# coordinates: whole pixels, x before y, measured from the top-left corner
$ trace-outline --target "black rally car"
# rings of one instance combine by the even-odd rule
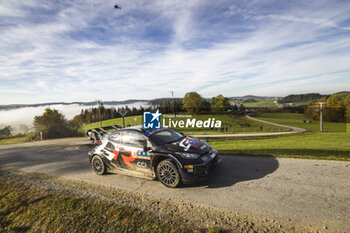
[[[159,179],[165,186],[174,188],[181,183],[191,183],[199,179],[210,176],[216,168],[220,165],[221,161],[217,154],[217,150],[211,147],[207,142],[181,134],[170,128],[165,127],[158,129],[145,129],[140,126],[136,126],[117,130],[106,134],[101,139],[101,144],[89,152],[89,160],[94,172],[100,175],[105,174],[107,170],[121,169],[124,170],[128,169],[134,172],[138,172]]]

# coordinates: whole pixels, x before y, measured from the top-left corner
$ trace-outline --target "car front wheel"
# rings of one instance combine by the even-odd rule
[[[168,159],[161,161],[158,165],[156,171],[158,179],[160,180],[162,184],[168,187],[173,188],[177,187],[180,183],[181,179],[179,172],[176,165],[169,159]]]
[[[103,161],[100,156],[96,155],[92,158],[91,163],[92,168],[96,174],[101,175],[105,174],[106,172],[106,167],[104,162]]]

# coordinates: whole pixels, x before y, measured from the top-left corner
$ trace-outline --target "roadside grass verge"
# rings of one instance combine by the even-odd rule
[[[240,155],[269,156],[277,157],[296,158],[319,159],[335,160],[350,161],[350,124],[330,122],[325,122],[324,125],[325,132],[319,132],[319,122],[306,123],[302,123],[302,120],[308,120],[303,114],[282,113],[265,113],[253,117],[272,122],[304,128],[308,131],[304,133],[289,135],[236,138],[208,138],[206,139],[214,148],[218,149],[221,154]]]
[[[32,187],[17,183],[8,181],[0,177],[0,232],[194,232],[195,230],[181,226],[181,224],[171,223],[165,220],[160,220],[149,213],[145,211],[141,211],[130,207],[119,206],[111,202],[86,198],[76,197],[63,193],[57,193],[46,191],[39,191]],[[217,228],[197,230],[196,232],[220,232]]]
[[[302,133],[292,136],[288,135],[278,136],[253,137],[239,138],[207,138],[208,143],[219,151],[220,154],[233,155],[274,156],[275,157],[296,158],[321,159],[334,160],[350,161],[350,151],[349,134],[345,136],[345,133],[328,133],[327,135],[319,133]]]
[[[24,136],[20,137],[16,137],[5,139],[0,139],[0,145],[15,144],[20,143],[29,142],[29,138],[27,136]]]

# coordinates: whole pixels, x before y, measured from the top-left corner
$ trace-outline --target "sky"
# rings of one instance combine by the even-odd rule
[[[113,1],[107,0],[96,1],[82,0],[53,1],[43,0],[10,1],[0,0],[0,104],[20,104],[31,103],[106,100],[147,99],[172,96],[170,91],[174,91],[175,97],[183,97],[187,91],[196,91],[206,98],[221,94],[228,96],[258,95],[269,96],[284,96],[291,94],[318,92],[327,94],[350,89],[350,5],[348,0],[333,1],[271,1],[191,0],[187,1],[169,0],[117,0]],[[115,4],[120,5],[122,9],[114,9]]]

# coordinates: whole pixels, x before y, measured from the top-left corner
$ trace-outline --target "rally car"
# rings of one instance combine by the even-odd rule
[[[161,181],[165,186],[173,188],[178,186],[181,183],[192,183],[197,180],[210,176],[219,166],[221,162],[217,151],[206,142],[189,136],[186,136],[168,127],[164,127],[157,129],[145,129],[140,125],[109,132],[102,137],[100,145],[96,146],[93,150],[89,152],[89,161],[95,173],[102,175],[111,170],[126,169],[136,172],[148,175]]]

